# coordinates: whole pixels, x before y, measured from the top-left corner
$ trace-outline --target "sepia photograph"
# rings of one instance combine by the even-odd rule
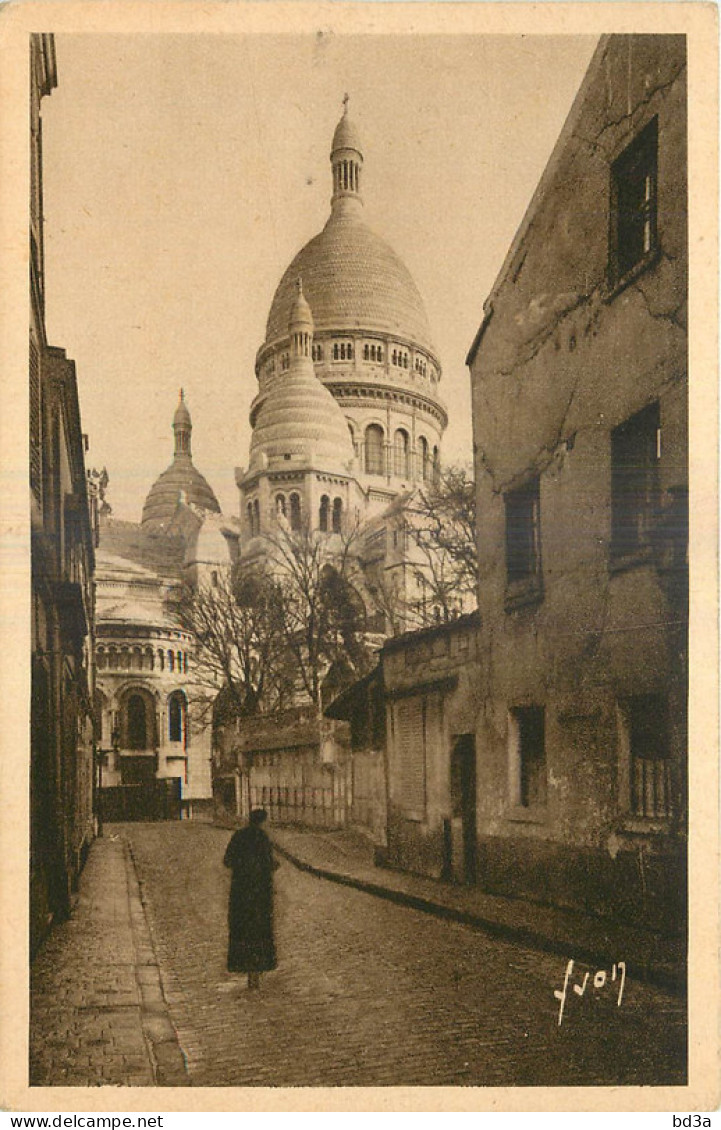
[[[117,1108],[137,1089],[159,1088],[158,1109],[180,1088],[227,1089],[331,1088],[444,1088],[482,1104],[484,1089],[605,1089],[624,1110],[635,1088],[688,1088],[691,1083],[689,908],[696,905],[691,749],[704,750],[710,789],[716,780],[714,712],[704,746],[689,741],[690,603],[695,565],[688,517],[704,501],[714,531],[715,484],[702,496],[689,423],[690,313],[689,36],[674,26],[538,23],[414,24],[413,5],[368,5],[359,23],[328,7],[266,5],[259,23],[127,26],[45,19],[26,34],[30,319],[27,445],[17,477],[29,485],[27,706],[26,880],[27,1084],[51,1110],[55,1088],[92,1088]],[[717,616],[712,559],[707,611]]]

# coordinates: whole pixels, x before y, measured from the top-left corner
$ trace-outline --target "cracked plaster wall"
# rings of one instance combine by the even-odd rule
[[[677,635],[667,626],[676,614],[652,564],[615,574],[609,572],[611,452],[610,430],[652,401],[660,402],[662,435],[660,474],[663,503],[671,497],[668,489],[687,485],[686,196],[686,75],[683,37],[612,36],[596,67],[574,129],[541,190],[491,298],[492,310],[471,365],[477,488],[483,706],[477,730],[481,859],[489,877],[513,869],[508,856],[497,853],[498,838],[569,845],[609,857],[631,847],[618,823],[622,812],[616,708],[619,696],[659,690],[679,694]],[[611,163],[654,115],[658,115],[658,256],[635,280],[613,294],[607,281]],[[535,473],[541,473],[541,547],[544,595],[540,604],[506,613],[505,522],[503,492]],[[545,703],[549,782],[547,811],[541,823],[509,819],[507,733],[509,706]],[[680,750],[683,740],[680,724],[674,738]]]

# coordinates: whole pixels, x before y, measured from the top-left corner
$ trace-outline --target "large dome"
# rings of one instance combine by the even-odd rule
[[[282,277],[275,294],[267,321],[266,344],[286,338],[296,279],[302,277],[304,291],[311,306],[316,332],[358,329],[381,332],[415,343],[433,353],[433,348],[427,316],[421,296],[407,268],[388,244],[365,224],[358,213],[339,209],[332,213],[324,229],[298,253]]]

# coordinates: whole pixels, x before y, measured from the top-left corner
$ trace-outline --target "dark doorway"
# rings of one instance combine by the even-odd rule
[[[156,761],[155,756],[132,757],[125,755],[121,757],[121,785],[147,784],[155,781]]]
[[[476,783],[475,740],[471,733],[459,737],[456,741],[451,754],[451,786],[453,875],[456,879],[469,884],[475,882],[476,874]]]
[[[147,741],[146,706],[142,695],[134,694],[129,697],[127,705],[127,740],[128,748],[138,750],[147,749]]]

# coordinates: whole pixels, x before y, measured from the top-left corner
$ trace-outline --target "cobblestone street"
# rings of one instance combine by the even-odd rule
[[[684,1082],[685,1043],[683,999],[628,978],[620,1008],[615,985],[580,995],[569,992],[561,1028],[554,991],[564,986],[565,960],[491,937],[469,926],[446,921],[301,872],[285,861],[276,873],[276,922],[279,968],[263,978],[261,992],[248,995],[243,979],[225,972],[227,874],[221,863],[229,832],[206,825],[170,824],[127,825],[107,832],[129,837],[167,999],[193,1085],[514,1085],[667,1084]],[[586,968],[579,963],[574,980],[581,981]]]

